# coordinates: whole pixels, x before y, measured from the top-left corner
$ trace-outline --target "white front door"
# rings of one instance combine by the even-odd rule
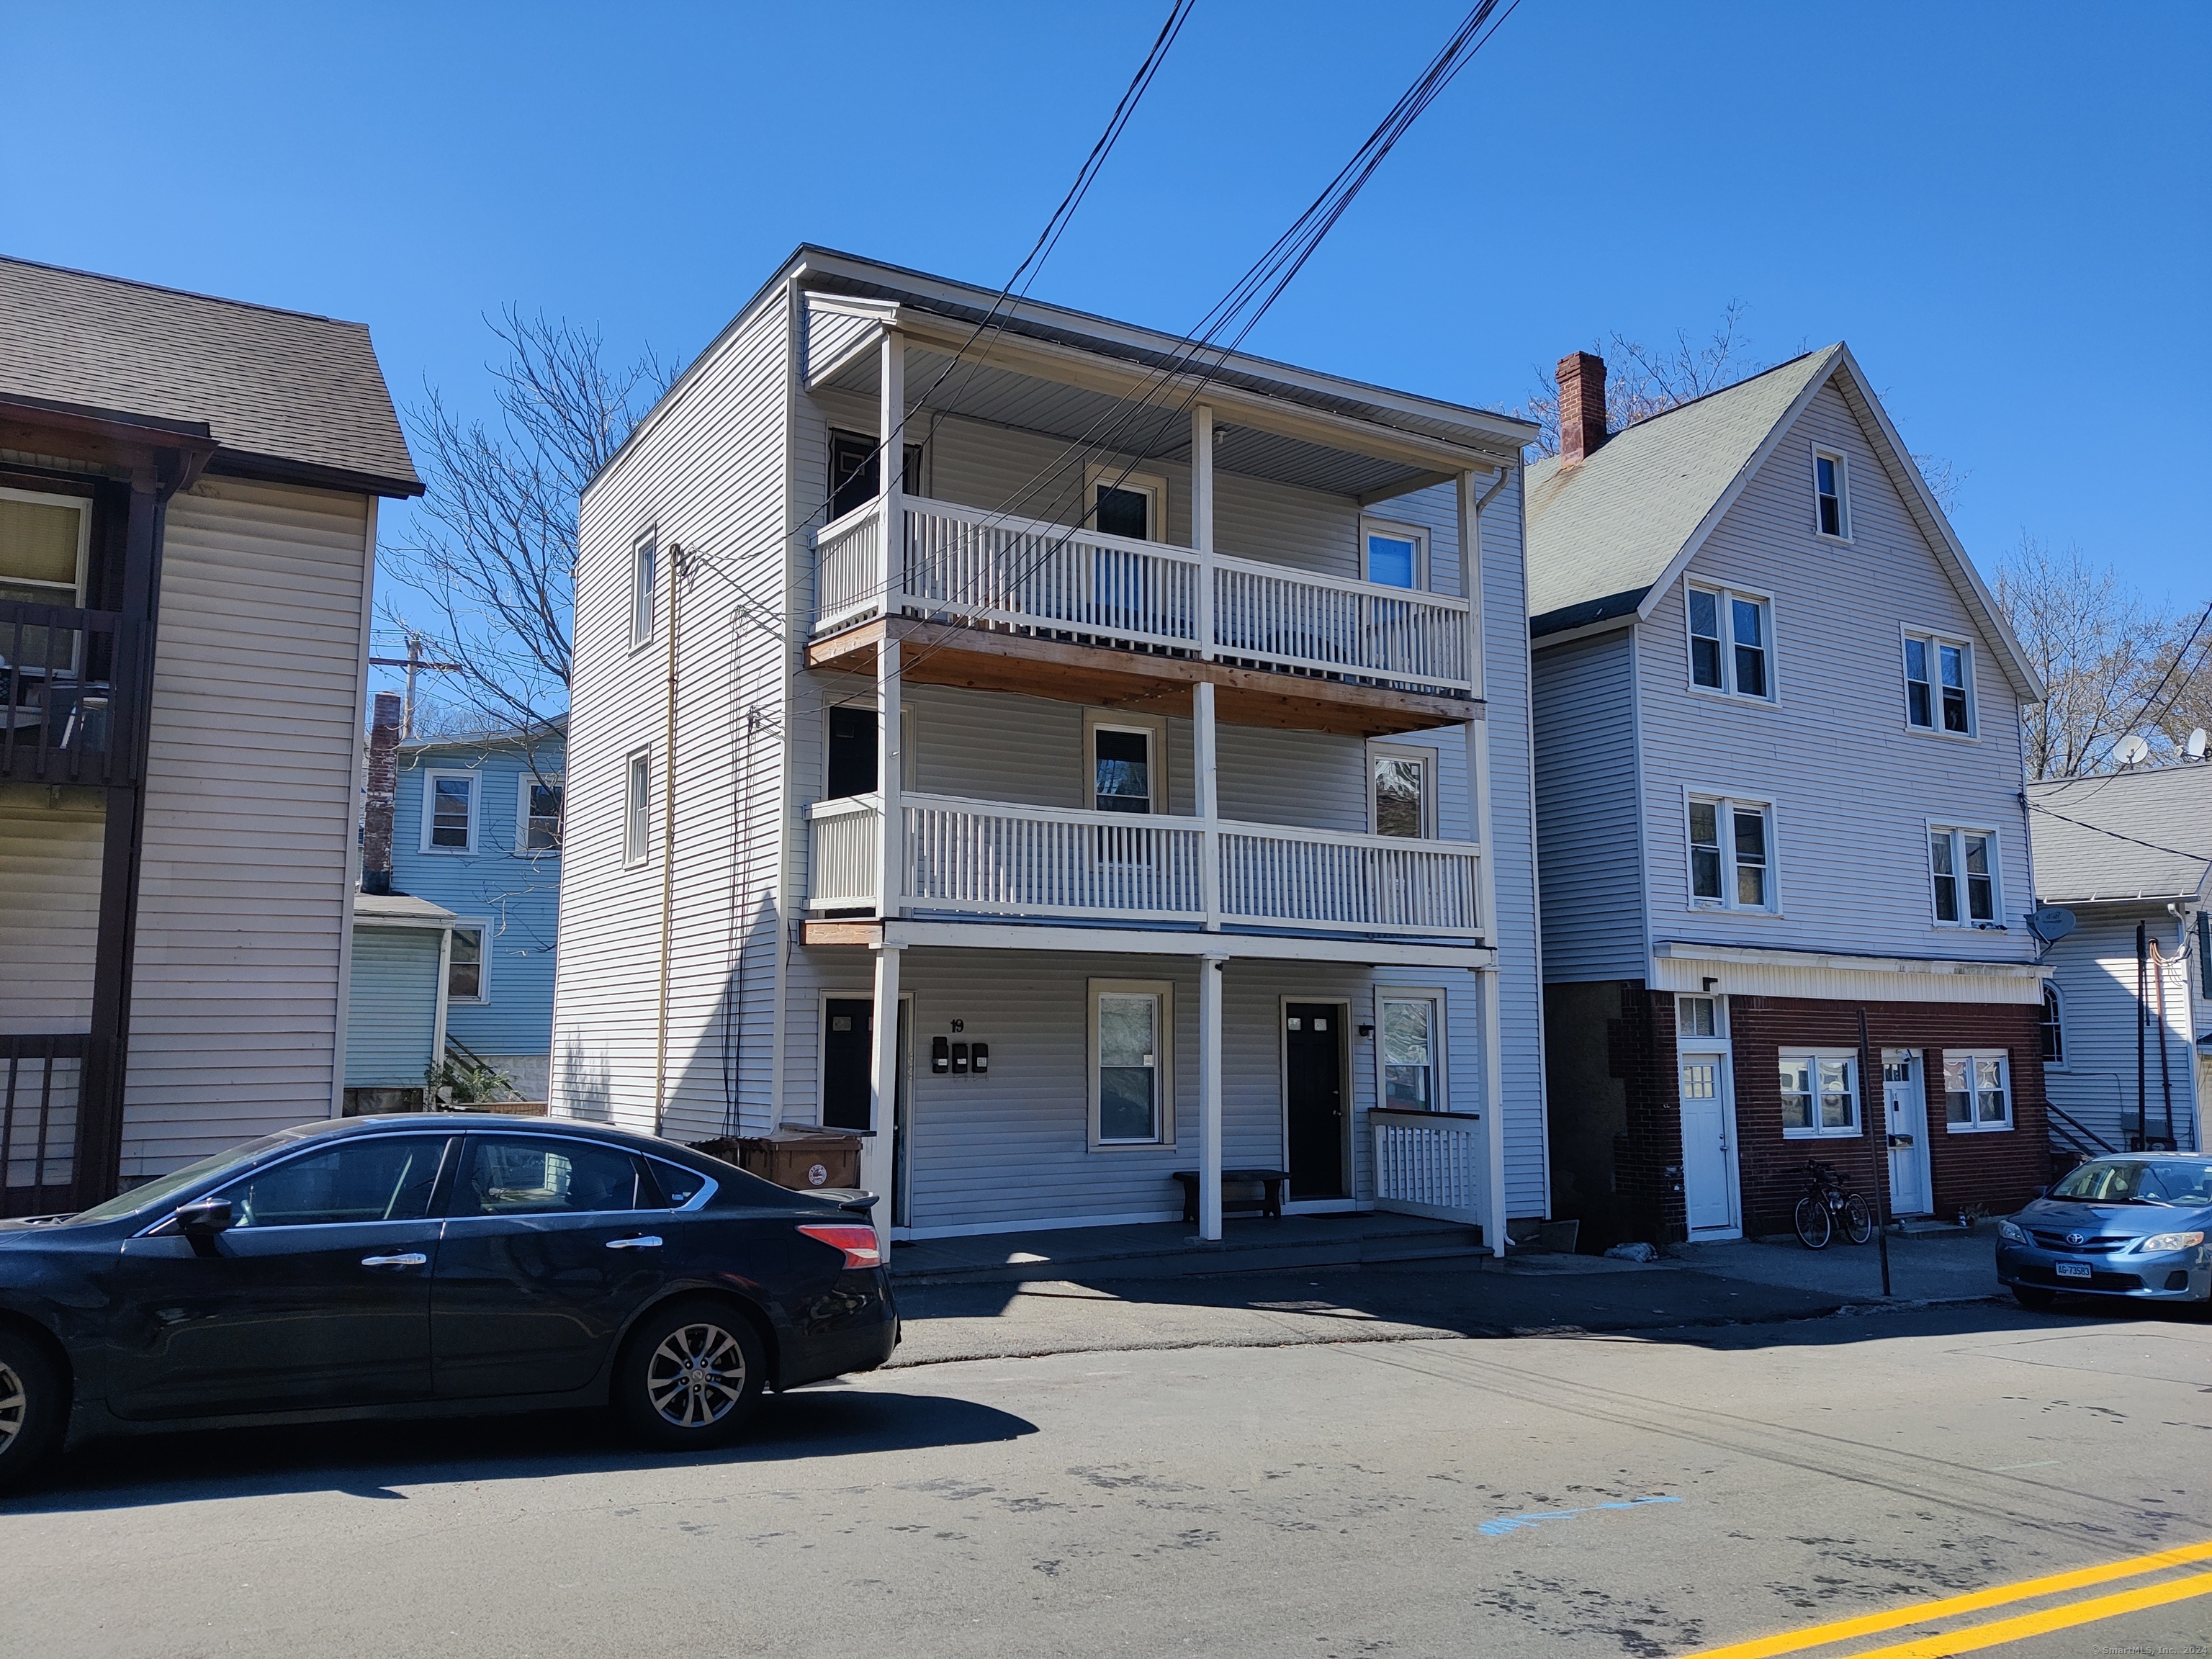
[[[1728,1054],[1724,1048],[1679,1052],[1683,1154],[1682,1173],[1687,1227],[1692,1238],[1735,1232],[1738,1225]]]
[[[1893,1215],[1911,1216],[1929,1213],[1933,1208],[1924,1095],[1921,1076],[1921,1058],[1917,1051],[1885,1050],[1883,1057],[1884,1094],[1889,1158],[1890,1206]]]

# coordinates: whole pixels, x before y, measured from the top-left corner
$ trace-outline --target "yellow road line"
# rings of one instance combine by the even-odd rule
[[[1857,1654],[1852,1659],[1942,1659],[2212,1593],[2212,1571],[2048,1609]]]
[[[1686,1659],[1766,1659],[2023,1600],[2057,1594],[2212,1559],[2212,1540],[2149,1554],[1947,1598],[1699,1651]]]

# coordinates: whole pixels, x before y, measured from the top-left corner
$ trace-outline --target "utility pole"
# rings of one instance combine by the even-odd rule
[[[405,635],[408,655],[404,658],[371,656],[368,660],[372,665],[402,667],[405,672],[399,735],[404,742],[412,738],[416,706],[417,674],[422,672],[465,672],[465,665],[428,661],[423,655],[423,636],[410,630]]]

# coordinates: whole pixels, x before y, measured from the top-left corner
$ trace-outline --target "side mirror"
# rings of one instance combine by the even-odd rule
[[[173,1214],[180,1229],[188,1237],[211,1237],[234,1225],[233,1206],[226,1199],[201,1199],[179,1207]]]

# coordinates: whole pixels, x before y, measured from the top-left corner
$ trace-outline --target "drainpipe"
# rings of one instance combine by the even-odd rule
[[[2146,1044],[2148,947],[2147,924],[2139,921],[2136,942],[2136,999],[2137,1006],[2136,1050],[2138,1078],[2138,1129],[2136,1150],[2145,1150],[2147,1144],[2147,1048]]]
[[[663,867],[658,980],[653,1133],[663,1133],[666,1113],[666,1071],[672,962],[677,737],[680,601],[684,554],[679,544],[671,544],[669,550],[670,621],[664,720],[664,814],[660,854]]]
[[[2150,942],[2151,965],[2155,975],[2155,1011],[2158,1025],[2165,1139],[2168,1149],[2176,1146],[2173,1121],[2172,1086],[2168,1054],[2166,959],[2160,941]]]

